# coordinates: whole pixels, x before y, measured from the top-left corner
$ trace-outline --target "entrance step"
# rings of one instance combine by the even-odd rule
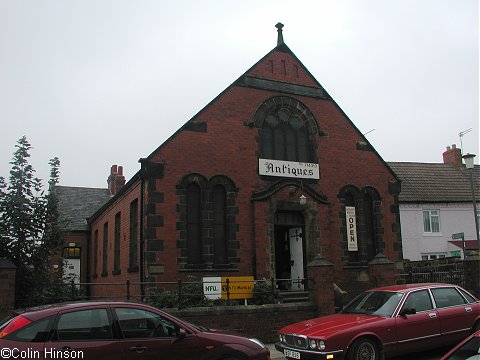
[[[309,302],[309,295],[308,291],[280,291],[279,293],[279,297],[280,303],[285,303],[304,302]]]

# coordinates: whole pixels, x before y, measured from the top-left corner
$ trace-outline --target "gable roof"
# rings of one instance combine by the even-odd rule
[[[58,200],[58,209],[60,216],[60,220],[66,222],[66,230],[71,231],[88,231],[87,218],[91,217],[97,210],[110,200],[111,196],[108,189],[98,188],[72,187],[68,186],[55,186],[55,190]]]
[[[171,141],[182,131],[189,128],[189,126],[193,125],[201,114],[225,94],[227,91],[236,86],[242,86],[252,88],[277,91],[277,92],[323,99],[330,100],[360,136],[368,149],[373,152],[388,169],[392,175],[396,177],[395,173],[362,133],[348,116],[298,58],[283,40],[283,35],[281,35],[281,41],[277,41],[277,46],[270,51],[252,66],[242,75],[213,99],[203,108],[183,125],[146,157],[147,161],[151,159],[158,151]],[[266,78],[257,76],[254,74],[257,67],[276,53],[285,53],[290,55],[299,66],[299,67],[307,76],[309,85],[303,85],[286,82],[273,78]],[[279,25],[283,28],[283,24],[276,24]]]
[[[469,172],[464,168],[460,168],[450,164],[436,163],[389,162],[388,163],[401,181],[401,191],[399,195],[399,203],[451,202],[472,202],[472,196],[470,178]],[[476,200],[480,202],[480,166],[475,165],[473,175]]]

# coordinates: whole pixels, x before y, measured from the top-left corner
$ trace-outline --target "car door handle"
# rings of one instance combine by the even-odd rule
[[[466,307],[465,310],[467,312],[472,312],[472,308],[470,307]]]
[[[144,346],[142,346],[136,345],[138,346],[133,346],[129,347],[129,351],[134,351],[139,353],[143,352],[148,348]]]
[[[437,317],[436,313],[429,313],[429,317],[432,318],[436,318]]]

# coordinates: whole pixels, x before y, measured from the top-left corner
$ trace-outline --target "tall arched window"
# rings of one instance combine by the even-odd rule
[[[261,136],[261,155],[263,158],[270,159],[301,162],[312,162],[315,160],[314,151],[315,146],[313,135],[318,133],[318,129],[316,121],[310,111],[301,103],[297,100],[289,97],[282,96],[269,99],[260,106],[255,115],[255,125],[262,129]]]
[[[213,235],[214,257],[214,264],[228,264],[227,251],[227,231],[226,224],[227,226],[226,217],[226,191],[224,187],[220,185],[216,185],[213,189],[212,200],[213,198]]]
[[[190,183],[187,187],[186,198],[187,196],[187,240],[188,262],[191,264],[199,264],[203,262],[202,255],[201,224],[201,190],[197,183]]]
[[[381,250],[381,235],[383,231],[380,224],[382,216],[381,211],[381,200],[377,191],[372,187],[367,186],[361,190],[351,185],[347,185],[340,191],[339,198],[345,207],[355,207],[358,251],[348,251],[348,262],[351,264],[368,264]],[[348,241],[347,227],[345,225],[345,236],[344,241]]]
[[[177,246],[181,251],[177,263],[184,269],[230,269],[238,262],[236,252],[240,248],[240,244],[236,237],[237,226],[236,219],[238,208],[236,201],[238,190],[230,179],[222,175],[216,175],[209,179],[198,173],[185,175],[177,186],[179,194],[184,194],[185,198],[180,197],[179,211],[180,215],[178,226],[186,231],[180,231]]]
[[[269,114],[265,120],[263,127],[262,147],[264,151],[263,157],[281,160],[304,162],[311,162],[308,149],[308,140],[307,133],[303,119],[297,114],[292,113],[290,109],[281,107],[278,111],[274,111]]]
[[[363,190],[363,203],[365,223],[365,236],[367,259],[369,261],[373,259],[379,252],[379,237],[380,235],[378,230],[380,226],[379,222],[381,218],[380,210],[380,197],[377,191],[371,187],[365,187]]]

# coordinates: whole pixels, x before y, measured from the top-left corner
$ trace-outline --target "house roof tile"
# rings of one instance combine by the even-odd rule
[[[98,188],[75,187],[63,186],[56,186],[55,189],[58,199],[58,203],[60,218],[61,220],[66,222],[66,228],[70,231],[88,231],[87,219],[95,213],[100,208],[112,197],[108,189]]]
[[[460,168],[450,164],[436,163],[391,162],[387,162],[401,182],[401,190],[398,201],[406,203],[445,202],[472,202],[472,194],[469,171],[464,168]],[[480,202],[480,166],[475,164],[473,174],[476,200]]]

